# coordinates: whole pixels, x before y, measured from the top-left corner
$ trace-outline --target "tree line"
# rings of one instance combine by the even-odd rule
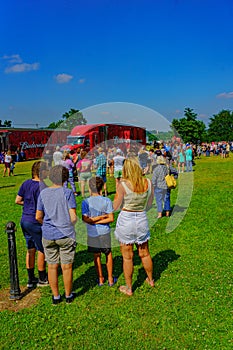
[[[203,121],[197,119],[197,115],[192,108],[185,108],[183,117],[178,119],[173,119],[171,123],[171,131],[164,133],[158,133],[153,130],[147,132],[148,140],[150,141],[171,139],[174,136],[181,138],[184,143],[189,143],[198,144],[203,142],[233,141],[233,112],[229,110],[222,110],[217,114],[210,118],[208,128]],[[63,114],[61,119],[56,122],[53,122],[48,125],[48,128],[55,129],[64,129],[71,130],[74,126],[87,124],[87,121],[79,110],[72,108],[69,111]],[[0,127],[11,127],[12,122],[9,120],[5,120],[3,124],[0,119]]]
[[[181,137],[182,140],[186,143],[192,143],[197,144],[203,142],[209,142],[216,141],[214,142],[225,141],[233,141],[233,112],[229,110],[221,110],[218,114],[214,115],[210,119],[208,127],[206,127],[205,123],[197,119],[197,114],[190,108],[185,108],[184,113],[184,117],[179,119],[173,119],[171,125],[172,130],[175,136]]]

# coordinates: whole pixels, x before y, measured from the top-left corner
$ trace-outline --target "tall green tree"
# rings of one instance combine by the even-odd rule
[[[71,108],[70,110],[62,115],[62,119],[56,122],[52,122],[48,127],[48,128],[55,129],[61,128],[63,129],[72,130],[75,126],[79,125],[83,125],[87,124],[87,120],[83,117],[83,113],[78,110]]]
[[[1,119],[0,121],[0,127],[11,127],[12,125],[12,121],[8,120],[5,120],[3,124]]]
[[[152,131],[146,131],[146,133],[147,139],[149,143],[153,143],[154,141],[158,141],[158,139],[154,132]]]
[[[12,121],[8,120],[5,120],[4,122],[4,126],[7,127],[11,127],[12,125]]]
[[[210,118],[209,126],[208,131],[208,140],[209,142],[214,141],[226,141],[233,140],[233,112],[229,110],[222,110],[217,114]]]
[[[184,117],[180,119],[173,119],[172,122],[171,126],[174,132],[175,136],[179,137],[186,143],[191,143],[196,144],[200,142],[205,141],[206,135],[206,127],[203,121],[197,120],[197,114],[190,108],[185,108],[184,113]]]

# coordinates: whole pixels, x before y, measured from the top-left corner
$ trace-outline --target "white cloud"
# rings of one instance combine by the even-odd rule
[[[22,60],[19,54],[14,54],[12,55],[6,55],[2,56],[2,60],[3,59],[8,61],[8,63],[21,63],[22,61]]]
[[[19,63],[21,64],[16,64],[10,67],[8,67],[5,69],[5,73],[7,74],[12,73],[19,73],[31,71],[34,71],[39,69],[39,63],[27,64],[29,63]]]
[[[217,98],[221,98],[228,99],[233,98],[233,92],[227,92],[229,93],[223,92],[225,93],[221,93],[216,96]]]
[[[73,76],[63,73],[61,74],[59,74],[55,76],[55,81],[56,79],[57,83],[61,84],[70,82],[73,78]]]

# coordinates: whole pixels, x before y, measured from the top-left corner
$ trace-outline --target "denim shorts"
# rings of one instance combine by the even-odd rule
[[[39,251],[43,253],[44,253],[44,249],[42,243],[42,235],[41,224],[37,223],[34,223],[23,220],[21,220],[21,226],[26,242],[27,249],[31,249],[34,248]]]
[[[115,236],[120,243],[125,244],[136,244],[140,245],[146,242],[150,239],[150,235],[148,223],[147,216],[145,211],[141,212],[133,212],[121,211],[118,217],[115,232]]]
[[[92,173],[90,172],[80,172],[79,176],[79,180],[82,181],[87,181],[91,179],[92,177]]]
[[[42,238],[42,242],[44,247],[45,257],[46,262],[49,264],[57,264],[61,261],[61,264],[72,264],[74,260],[76,247],[76,243],[74,239],[69,237],[63,237],[65,238],[54,240],[48,240],[44,238]]]

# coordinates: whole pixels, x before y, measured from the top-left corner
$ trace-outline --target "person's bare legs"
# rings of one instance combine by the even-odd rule
[[[94,253],[94,263],[96,270],[97,275],[99,280],[99,283],[100,285],[104,283],[104,279],[102,270],[101,257],[101,253]]]
[[[58,297],[59,296],[58,279],[58,268],[59,264],[55,263],[57,264],[48,264],[48,278],[49,282],[52,292],[52,293],[54,297]]]
[[[61,264],[61,266],[63,274],[63,279],[65,291],[66,298],[70,296],[72,292],[73,278],[73,264],[71,263],[69,264]]]
[[[153,264],[149,251],[148,242],[145,242],[145,243],[138,245],[137,246],[139,256],[141,259],[142,263],[147,275],[148,276],[147,281],[152,287],[154,287],[153,274]]]
[[[103,188],[104,188],[105,197],[107,197],[108,193],[107,192],[107,185],[105,181]]]
[[[44,271],[46,268],[45,257],[44,253],[43,253],[39,251],[38,252],[37,261],[38,271]]]
[[[113,263],[112,252],[111,252],[107,255],[106,256],[106,265],[108,276],[108,281],[109,285],[113,284],[114,283],[113,278]]]
[[[81,180],[83,181],[79,181],[81,182],[80,186],[81,184],[81,193],[83,198],[85,194],[85,181]]]
[[[31,269],[35,267],[35,260],[36,248],[30,248],[32,249],[28,249],[26,255],[26,267],[27,269]]]
[[[132,285],[133,265],[133,246],[132,244],[124,245],[126,244],[121,244],[121,251],[123,259],[123,270],[126,284],[126,288],[126,289],[122,287],[125,287],[125,286],[121,286],[120,289],[121,292],[128,295],[132,295]]]

